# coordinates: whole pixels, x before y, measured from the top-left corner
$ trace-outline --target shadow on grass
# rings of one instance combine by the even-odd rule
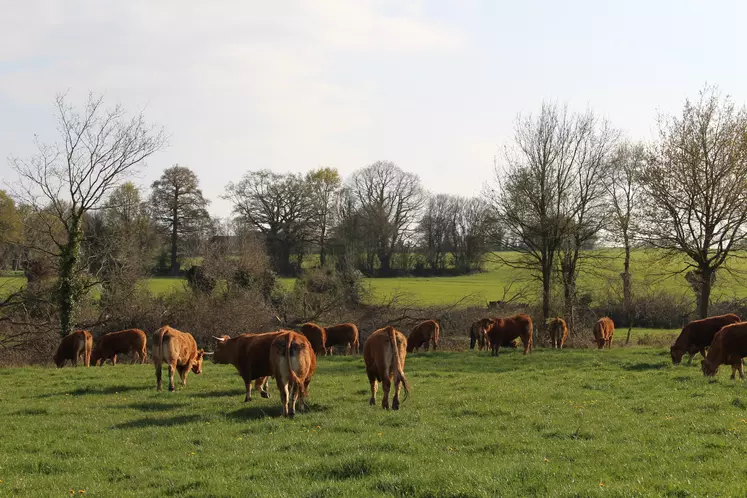
[[[154,427],[169,427],[179,425],[183,425],[197,422],[203,419],[203,417],[199,415],[182,415],[168,418],[156,418],[148,417],[110,426],[113,429],[128,429]]]
[[[123,407],[145,412],[149,412],[168,411],[186,406],[186,403],[174,403],[152,402],[143,402],[141,403],[134,403],[126,405]],[[118,409],[121,405],[115,405]]]
[[[235,411],[226,413],[226,417],[236,420],[246,420],[259,419],[269,417],[282,417],[282,407],[278,401],[278,405],[266,406],[245,406]],[[307,409],[300,408],[300,403],[297,404],[296,416],[303,416],[307,414],[325,412],[329,411],[328,407],[324,405],[310,404]]]
[[[206,398],[233,397],[241,397],[245,396],[245,390],[239,389],[228,389],[224,390],[212,391],[204,392],[190,393],[188,397],[197,398]]]
[[[622,369],[629,371],[638,371],[659,370],[664,369],[668,367],[668,365],[664,363],[654,363],[641,362],[637,363],[627,364],[622,365]]]
[[[134,391],[142,391],[151,389],[155,390],[155,388],[151,386],[143,386],[113,385],[115,386],[99,387],[80,387],[68,392],[45,393],[37,396],[37,398],[47,398],[69,394],[74,396],[89,395],[108,395]]]

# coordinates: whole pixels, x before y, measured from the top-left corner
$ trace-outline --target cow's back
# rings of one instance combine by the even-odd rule
[[[237,368],[241,372],[250,369],[252,379],[272,375],[272,367],[270,359],[272,343],[276,338],[284,333],[284,331],[257,334],[250,334],[243,338],[239,347],[238,362]]]
[[[707,361],[716,366],[730,361],[730,359],[735,357],[742,358],[747,357],[747,322],[739,322],[724,326],[715,335],[712,343],[706,357]]]
[[[367,372],[375,376],[381,381],[384,376],[388,377],[394,374],[390,367],[393,365],[394,353],[392,346],[390,333],[387,328],[383,328],[377,330],[368,337],[365,343],[363,354]],[[399,331],[394,328],[394,333],[396,338],[401,368],[404,369],[406,353],[407,338]]]
[[[686,350],[692,347],[697,348],[710,346],[714,339],[715,335],[722,327],[736,323],[741,321],[740,317],[734,314],[725,314],[692,321],[685,326],[675,342],[674,346]]]
[[[335,325],[329,327],[325,327],[326,339],[326,346],[328,347],[336,345],[342,345],[351,344],[359,340],[359,332],[357,326],[352,323],[344,323]]]
[[[168,363],[175,361],[181,366],[188,363],[197,356],[197,345],[193,336],[189,333],[179,331],[168,326],[165,326],[153,333],[152,340],[152,356],[155,362],[159,360]]]
[[[131,351],[140,351],[145,349],[147,341],[145,332],[139,329],[127,329],[121,331],[111,332],[104,335],[99,339],[99,343],[103,352],[114,354],[120,354],[127,353]]]
[[[315,353],[323,352],[326,342],[326,334],[325,329],[314,323],[304,323],[300,328],[300,332],[308,339]]]

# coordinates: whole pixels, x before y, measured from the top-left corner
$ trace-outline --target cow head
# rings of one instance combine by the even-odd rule
[[[686,351],[684,349],[673,346],[670,349],[670,354],[674,365],[679,365],[681,362],[684,355]]]
[[[91,353],[90,363],[92,366],[96,366],[99,360],[101,359],[102,355],[102,348],[100,343],[98,343],[93,349]]]
[[[213,336],[213,337],[217,342],[212,358],[212,363],[225,364],[231,362],[232,348],[228,342],[231,336],[225,335],[219,336],[221,337]]]
[[[193,361],[191,367],[192,371],[196,374],[202,374],[202,365],[205,352],[203,349],[198,349],[196,357]]]
[[[56,365],[58,368],[62,368],[64,365],[65,359],[60,350],[58,349],[54,356],[54,361]]]
[[[718,365],[715,365],[706,358],[701,363],[701,367],[702,371],[705,376],[715,376],[718,371]]]

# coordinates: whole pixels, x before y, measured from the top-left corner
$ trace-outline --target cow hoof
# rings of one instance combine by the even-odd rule
[[[269,398],[271,397],[269,392],[263,391],[261,393],[261,397],[264,398]]]
[[[175,392],[175,388],[172,386],[170,386],[169,389],[170,392]]]
[[[370,398],[369,404],[370,406],[374,406],[375,404],[375,398],[371,397],[373,398]]]
[[[246,403],[252,401],[252,398],[248,397],[246,397],[244,401]]]
[[[288,414],[288,418],[293,419],[295,416],[295,412],[289,412]]]
[[[392,409],[394,410],[398,410],[399,408],[399,402],[398,400],[394,400],[392,404]]]

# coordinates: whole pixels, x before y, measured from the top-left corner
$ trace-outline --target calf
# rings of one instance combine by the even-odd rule
[[[608,317],[603,317],[597,321],[593,327],[593,334],[598,347],[598,349],[603,349],[605,345],[610,350],[614,333],[614,323],[612,319]]]
[[[563,346],[569,335],[566,321],[559,317],[557,317],[549,323],[548,328],[552,348],[562,349]]]
[[[267,387],[268,378],[272,373],[270,354],[272,341],[282,332],[270,332],[255,334],[244,334],[231,338],[227,335],[215,338],[217,345],[212,359],[213,363],[230,364],[235,367],[245,383],[246,393],[244,402],[252,401],[252,381],[255,381],[255,389],[259,390],[261,397],[266,398],[270,397]]]
[[[281,331],[272,342],[270,356],[271,369],[279,390],[283,407],[282,414],[292,419],[295,414],[295,406],[300,394],[303,405],[308,394],[308,387],[316,367],[316,357],[310,342],[304,335],[290,331]]]
[[[70,360],[75,368],[78,364],[78,359],[82,354],[85,367],[90,367],[91,354],[93,341],[91,333],[85,330],[78,330],[70,333],[62,339],[54,356],[54,361],[58,368],[63,367],[66,360]]]
[[[531,353],[533,346],[533,324],[530,316],[523,314],[518,314],[514,316],[506,318],[487,318],[481,320],[481,326],[485,331],[488,338],[493,356],[498,356],[500,347],[512,343],[518,338],[521,338],[524,349],[523,354]]]
[[[152,334],[152,356],[156,372],[157,390],[162,391],[162,366],[164,362],[168,365],[169,385],[169,391],[174,391],[174,371],[177,370],[180,376],[181,383],[184,387],[190,369],[196,374],[202,374],[202,363],[204,355],[204,349],[198,349],[195,340],[191,334],[179,331],[168,326],[164,326]]]
[[[106,360],[110,358],[112,365],[116,365],[117,358],[116,354],[124,354],[132,352],[133,358],[133,363],[139,358],[140,364],[145,364],[147,357],[146,340],[146,334],[142,330],[136,329],[129,329],[120,331],[108,333],[99,338],[94,347],[91,356],[91,361],[95,367],[99,360],[102,367]]]
[[[694,356],[699,352],[705,359],[706,355],[706,350],[711,344],[716,333],[723,327],[741,321],[740,317],[734,314],[726,314],[693,321],[687,324],[683,329],[670,349],[670,353],[673,364],[677,365],[681,363],[682,358],[686,352],[689,354],[689,359],[688,364],[691,364]]]
[[[486,344],[486,337],[485,330],[482,328],[480,319],[477,321],[472,323],[470,327],[469,338],[470,336],[470,349],[474,349],[476,344],[478,345],[478,350],[482,351]]]
[[[382,408],[389,409],[389,394],[392,380],[394,380],[394,396],[392,402],[392,409],[398,410],[400,404],[399,399],[400,385],[404,387],[405,393],[409,393],[410,389],[404,371],[407,339],[403,334],[389,326],[374,332],[369,336],[365,343],[363,352],[366,369],[371,388],[370,405],[375,405],[375,397],[377,390],[377,380],[382,383],[384,394],[382,402]]]
[[[715,335],[712,343],[705,359],[701,365],[704,375],[709,376],[714,376],[718,371],[719,365],[724,364],[731,365],[732,369],[731,380],[735,379],[735,375],[738,371],[741,379],[745,379],[744,372],[743,359],[747,354],[747,322],[741,322],[725,326],[718,331]]]
[[[325,346],[326,340],[326,334],[325,329],[313,323],[304,323],[300,328],[300,332],[308,339],[316,355],[322,354],[326,354],[326,350]]]
[[[407,352],[409,353],[420,348],[422,346],[424,346],[425,351],[428,351],[430,343],[432,342],[434,351],[437,348],[439,337],[440,326],[435,320],[428,320],[420,323],[414,328],[407,339]]]
[[[351,323],[344,323],[325,328],[326,339],[325,340],[325,346],[328,353],[332,354],[332,348],[337,345],[341,345],[346,347],[346,354],[354,353],[359,354],[359,332],[357,326]]]

